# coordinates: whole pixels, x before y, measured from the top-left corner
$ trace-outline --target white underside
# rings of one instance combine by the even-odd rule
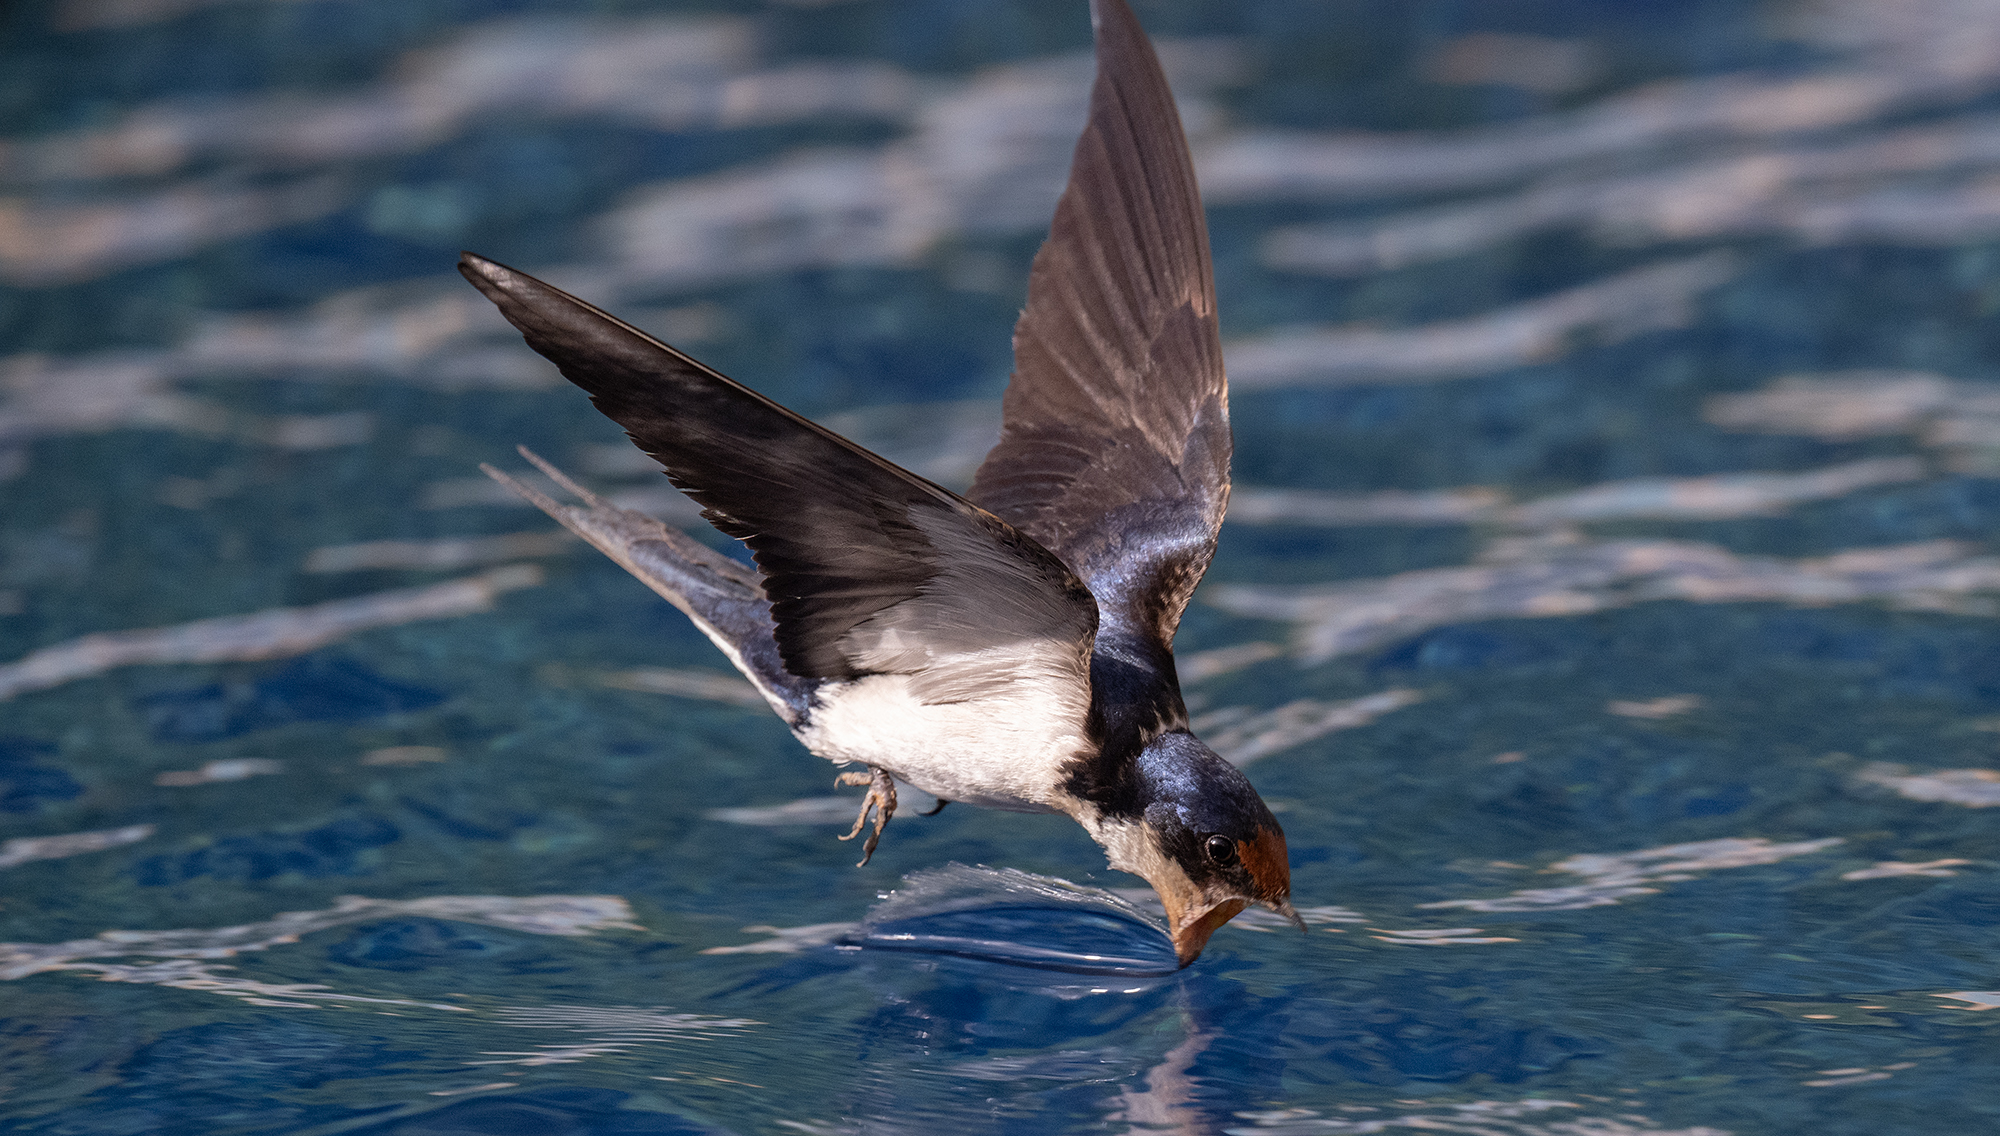
[[[1021,677],[971,701],[931,703],[919,698],[911,675],[877,674],[847,682],[829,683],[820,689],[807,727],[798,731],[799,738],[812,752],[837,763],[858,762],[884,769],[902,781],[942,799],[984,807],[1023,812],[1067,812],[1074,801],[1061,791],[1065,765],[1088,749],[1074,683]]]

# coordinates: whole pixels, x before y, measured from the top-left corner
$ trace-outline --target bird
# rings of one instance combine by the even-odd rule
[[[1232,444],[1209,246],[1193,165],[1169,85],[1143,28],[1124,0],[1091,0],[1097,70],[1086,120],[1047,238],[1032,261],[1026,300],[1014,332],[1015,368],[1004,395],[1002,432],[963,497],[914,474],[768,399],[616,317],[533,277],[467,251],[459,271],[697,504],[708,522],[749,548],[754,569],[653,518],[606,502],[524,447],[521,453],[582,505],[565,504],[491,465],[484,467],[679,608],[750,680],[809,752],[845,767],[836,783],[867,786],[850,840],[875,816],[860,862],[865,866],[894,811],[899,780],[949,803],[1073,817],[1103,849],[1112,868],[1142,876],[1159,895],[1179,965],[1194,962],[1217,927],[1256,904],[1296,924],[1284,831],[1245,775],[1192,734],[1172,655],[1177,623],[1212,559],[1227,502]]]

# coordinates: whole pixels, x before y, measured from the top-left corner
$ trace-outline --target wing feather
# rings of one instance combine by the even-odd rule
[[[759,568],[785,670],[802,678],[849,679],[877,673],[920,674],[925,668],[1021,651],[1087,659],[1098,618],[1090,593],[1057,556],[994,515],[786,409],[590,305],[525,274],[468,253],[461,259],[461,273],[498,305],[534,349],[549,358],[642,448],[721,530],[748,543]],[[1081,660],[1075,680],[1088,690]],[[953,690],[978,689],[959,679]]]
[[[1034,260],[1026,306],[1015,330],[1016,370],[1005,397],[1003,435],[979,471],[969,496],[1061,556],[1094,591],[1106,624],[1169,647],[1180,613],[1211,558],[1228,496],[1229,423],[1207,235],[1191,161],[1170,89],[1145,34],[1123,0],[1092,0],[1099,67],[1088,117],[1048,239]]]

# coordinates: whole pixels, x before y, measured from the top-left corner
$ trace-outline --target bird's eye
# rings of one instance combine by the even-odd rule
[[[1234,842],[1225,836],[1219,834],[1206,837],[1205,846],[1208,855],[1216,864],[1227,867],[1237,862],[1237,850]]]

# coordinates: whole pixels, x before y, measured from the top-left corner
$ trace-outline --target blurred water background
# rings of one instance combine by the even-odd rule
[[[834,839],[855,808],[679,613],[475,472],[526,442],[629,506],[692,522],[683,499],[450,271],[462,246],[550,278],[931,477],[962,487],[993,434],[1027,268],[1061,185],[1091,74],[1083,0],[15,0],[0,11],[0,1124],[24,1133],[1463,1133],[1484,1136],[1869,1136],[1987,1132],[2000,1120],[2000,753],[2000,6],[1989,0],[1140,2],[1181,98],[1209,206],[1238,443],[1232,521],[1179,644],[1198,729],[1251,774],[1288,828],[1306,935],[1245,915],[1187,972],[1162,964],[1145,899],[1069,821],[958,810],[897,820],[868,869]]]

